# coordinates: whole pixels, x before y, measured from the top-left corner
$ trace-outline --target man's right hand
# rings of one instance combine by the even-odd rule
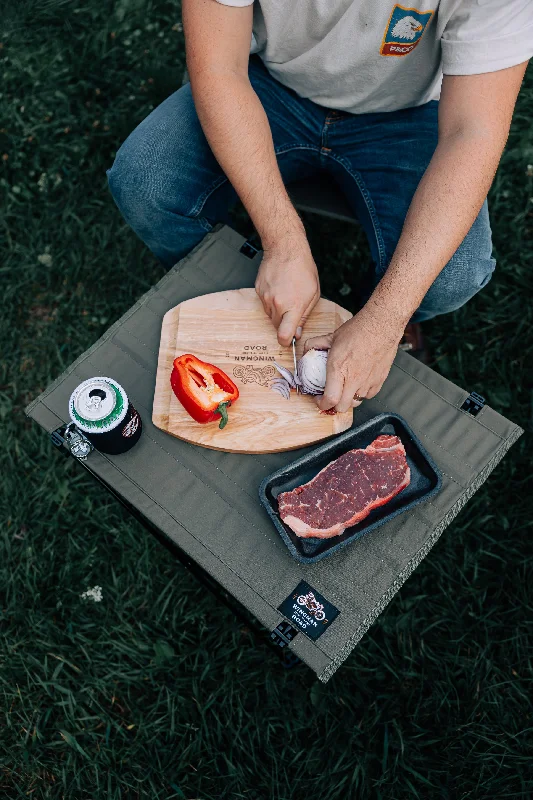
[[[300,338],[304,324],[320,297],[320,288],[318,272],[306,238],[304,234],[294,238],[281,240],[272,247],[265,249],[255,284],[255,289],[263,304],[265,311],[271,319],[278,332],[278,340],[281,345],[287,346],[291,344],[293,337]]]

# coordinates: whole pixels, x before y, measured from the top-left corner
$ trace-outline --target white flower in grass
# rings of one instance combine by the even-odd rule
[[[102,592],[102,588],[98,585],[88,589],[79,596],[85,600],[92,600],[95,602],[101,602],[103,598]]]
[[[351,287],[346,283],[342,283],[344,284],[340,287],[339,292],[342,296],[346,296],[351,293]]]
[[[47,267],[51,267],[53,262],[53,261],[52,257],[50,253],[42,253],[44,254],[39,254],[37,257],[38,262],[43,265]]]

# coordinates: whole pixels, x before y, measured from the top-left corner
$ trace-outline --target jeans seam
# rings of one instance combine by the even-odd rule
[[[371,219],[379,255],[380,265],[380,269],[386,267],[386,252],[383,237],[378,219],[371,196],[366,186],[359,173],[352,170],[343,159],[333,154],[327,153],[323,153],[324,158],[331,158],[342,166],[355,181],[361,193]]]
[[[204,221],[199,216],[206,202],[214,192],[228,180],[227,175],[221,175],[202,193],[196,202],[188,216],[195,218],[206,227],[206,230],[211,230],[211,226],[206,220]],[[294,150],[302,149],[313,150],[319,154],[319,148],[313,145],[306,145],[294,144],[292,145],[284,145],[277,147],[274,151],[276,155],[281,155]]]
[[[213,228],[213,223],[209,222],[206,218],[198,216],[197,215],[194,219],[203,227],[206,232],[210,232]]]
[[[199,197],[188,216],[194,217],[198,217],[203,207],[212,193],[228,180],[227,176],[223,174],[216,179]]]
[[[276,147],[274,150],[276,155],[284,154],[291,151],[296,150],[310,150],[314,151],[318,154],[320,152],[320,148],[315,145],[301,144],[286,144]]]

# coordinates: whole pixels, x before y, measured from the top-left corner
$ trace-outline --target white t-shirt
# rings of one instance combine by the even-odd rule
[[[255,0],[252,51],[258,54],[273,77],[300,95],[326,107],[357,113],[395,110],[419,105],[439,97],[442,74],[463,75],[491,72],[519,64],[533,55],[533,0],[414,0],[403,6],[388,0]],[[221,4],[233,6],[250,6],[254,0],[218,0]]]

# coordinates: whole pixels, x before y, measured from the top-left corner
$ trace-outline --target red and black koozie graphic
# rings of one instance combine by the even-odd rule
[[[113,455],[120,454],[126,452],[132,448],[140,438],[142,431],[142,421],[140,415],[131,403],[129,403],[127,412],[125,417],[120,424],[111,430],[101,433],[85,433],[84,435],[91,441],[95,448],[101,452]]]

